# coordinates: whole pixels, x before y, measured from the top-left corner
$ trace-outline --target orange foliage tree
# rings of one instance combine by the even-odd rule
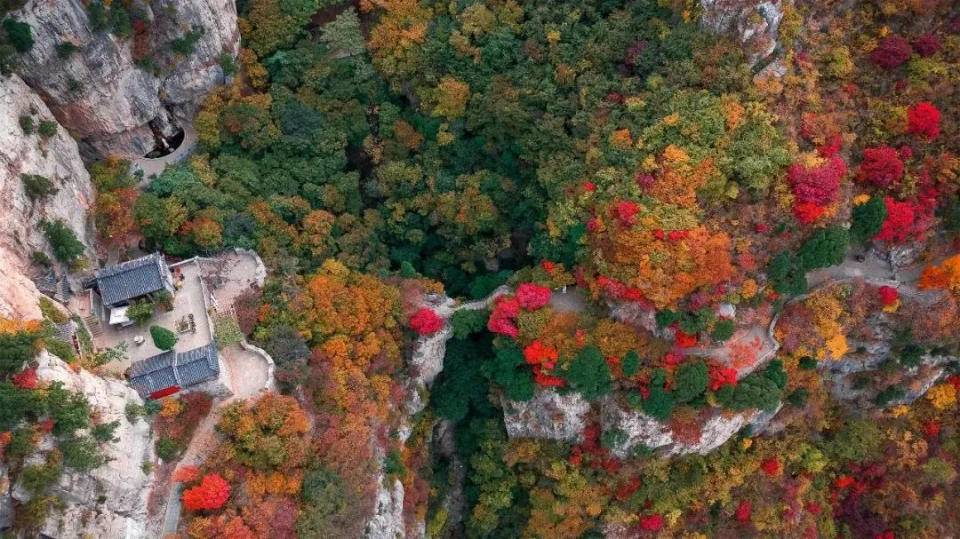
[[[306,282],[303,292],[293,300],[293,310],[300,315],[299,330],[312,346],[310,389],[318,408],[316,448],[326,467],[339,476],[354,500],[351,510],[366,511],[372,508],[372,496],[377,465],[372,449],[376,435],[390,420],[390,411],[403,393],[394,380],[394,374],[403,366],[401,350],[403,320],[400,290],[373,276],[351,271],[338,261],[329,260]]]
[[[118,189],[99,193],[95,204],[94,217],[99,232],[102,238],[112,245],[122,245],[136,231],[136,224],[133,213],[134,204],[138,196],[139,192],[136,187],[123,187]]]
[[[601,275],[614,279],[628,288],[637,290],[659,308],[669,307],[699,288],[719,284],[734,278],[734,268],[731,261],[731,240],[725,232],[713,232],[703,226],[696,226],[690,229],[666,231],[656,228],[658,220],[645,216],[641,205],[637,213],[625,221],[623,211],[617,211],[617,221],[601,227],[594,225],[594,232],[590,235],[593,257],[591,262]]]
[[[917,285],[921,290],[936,289],[943,289],[955,292],[960,291],[960,253],[946,259],[939,265],[932,265],[925,268],[922,273]]]

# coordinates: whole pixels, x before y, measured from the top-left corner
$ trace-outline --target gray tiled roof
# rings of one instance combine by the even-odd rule
[[[125,262],[96,272],[95,277],[98,289],[104,305],[111,305],[164,289],[164,281],[163,277],[165,263],[160,253],[154,253],[147,256]]]
[[[219,365],[217,349],[215,343],[210,344],[179,353],[171,351],[164,352],[133,364],[130,369],[129,378],[131,386],[135,388],[141,396],[146,397],[155,392],[172,386],[187,387],[210,380],[215,379],[219,373]]]
[[[215,378],[219,372],[219,366],[217,350],[214,343],[210,343],[206,347],[202,347],[191,350],[178,355],[176,369],[180,379],[181,383],[180,385],[185,387],[206,381]]]

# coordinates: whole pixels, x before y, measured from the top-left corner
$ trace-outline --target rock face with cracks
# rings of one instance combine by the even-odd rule
[[[203,98],[210,89],[223,81],[222,58],[235,56],[240,46],[235,2],[228,0],[141,0],[130,3],[128,11],[133,19],[131,36],[119,36],[106,29],[93,28],[86,3],[79,0],[31,0],[13,15],[31,26],[35,43],[30,51],[22,55],[16,70],[31,87],[41,95],[59,121],[79,140],[86,157],[114,155],[130,158],[141,157],[164,144],[161,139],[170,138],[191,121]],[[76,47],[73,53],[63,54],[59,48],[65,42]]]
[[[119,425],[114,434],[114,440],[101,446],[106,463],[88,473],[66,471],[52,491],[64,502],[63,511],[52,511],[43,525],[40,533],[50,537],[101,537],[134,538],[147,537],[145,528],[147,501],[151,478],[144,470],[143,463],[153,459],[152,441],[149,425],[141,420],[131,424],[125,417],[125,406],[131,402],[142,405],[142,401],[135,391],[122,381],[102,378],[83,370],[76,372],[56,356],[41,352],[37,359],[38,363],[37,373],[40,380],[48,382],[58,381],[63,383],[65,388],[83,394],[101,423],[118,421]],[[13,488],[13,497],[22,502],[30,496],[22,488]]]
[[[41,137],[35,130],[29,134],[22,129],[20,117],[29,118],[35,127],[42,121],[56,121],[42,99],[16,75],[0,78],[0,216],[0,277],[5,285],[0,288],[0,315],[27,318],[40,318],[37,302],[40,293],[30,278],[30,254],[36,250],[52,256],[48,243],[40,229],[41,220],[61,220],[88,246],[93,245],[94,232],[86,216],[94,198],[94,193],[76,143],[62,126],[58,125],[56,134],[48,138]],[[30,198],[22,175],[39,175],[49,180],[57,192],[40,198]]]
[[[731,35],[741,43],[750,65],[753,66],[768,58],[776,50],[780,23],[783,18],[782,2],[775,1],[739,0],[700,0],[702,10],[701,25],[712,33]]]

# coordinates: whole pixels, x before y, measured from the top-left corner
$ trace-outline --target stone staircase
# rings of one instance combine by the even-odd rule
[[[103,328],[101,322],[95,315],[90,315],[83,318],[83,321],[89,331],[94,338],[103,334]]]

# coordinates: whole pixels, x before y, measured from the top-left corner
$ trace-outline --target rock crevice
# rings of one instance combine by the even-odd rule
[[[32,27],[35,45],[21,57],[17,72],[42,97],[58,120],[79,140],[85,157],[90,158],[118,155],[127,158],[141,157],[163,145],[157,138],[170,138],[191,121],[206,93],[225,78],[221,58],[235,56],[239,49],[239,34],[235,3],[229,0],[156,0],[133,2],[128,9],[134,20],[130,36],[116,36],[107,29],[93,29],[85,2],[78,0],[47,1],[31,0],[14,15]],[[65,53],[63,46],[71,43],[75,52]]]

